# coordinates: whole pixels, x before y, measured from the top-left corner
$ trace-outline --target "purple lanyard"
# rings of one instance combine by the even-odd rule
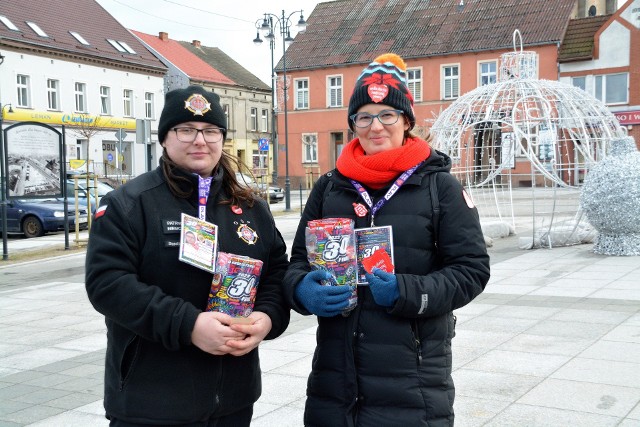
[[[198,176],[199,185],[198,192],[198,203],[199,207],[198,214],[200,220],[206,220],[206,205],[207,201],[210,191],[210,186],[212,181],[212,177],[204,178]]]
[[[376,214],[384,205],[399,189],[423,162],[419,163],[401,174],[394,182],[382,199],[381,199],[374,205],[371,197],[365,188],[361,184],[354,180],[350,179],[351,184],[356,188],[360,195],[371,210],[371,226],[374,226],[374,218]]]

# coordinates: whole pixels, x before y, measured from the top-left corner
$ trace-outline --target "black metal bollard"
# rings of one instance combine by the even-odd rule
[[[299,185],[299,189],[300,205],[300,216],[302,216],[303,210],[303,199],[302,188],[302,184],[300,181]]]

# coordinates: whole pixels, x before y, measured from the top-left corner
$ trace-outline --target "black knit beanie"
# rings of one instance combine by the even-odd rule
[[[220,104],[220,99],[218,95],[199,86],[193,85],[186,88],[173,90],[166,93],[164,106],[158,124],[158,141],[163,142],[167,134],[171,128],[179,124],[187,122],[204,122],[212,124],[223,129],[224,139],[226,139],[227,126],[227,122],[225,114]]]
[[[408,89],[406,81],[406,64],[400,56],[392,53],[388,53],[379,56],[364,69],[358,78],[348,106],[348,121],[351,129],[355,131],[353,123],[349,117],[357,112],[359,108],[366,104],[375,103],[381,103],[402,110],[410,125],[409,131],[415,126],[415,117],[413,109],[414,101],[411,93]]]

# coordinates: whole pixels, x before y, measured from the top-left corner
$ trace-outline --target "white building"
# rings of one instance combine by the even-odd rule
[[[61,131],[64,126],[66,161],[77,167],[89,158],[90,172],[119,179],[128,179],[156,167],[162,151],[156,136],[157,122],[164,100],[164,76],[167,70],[134,36],[93,0],[74,0],[72,13],[44,0],[3,0],[0,4],[0,54],[4,57],[0,66],[0,104],[2,108],[3,129],[16,122],[31,121],[44,122]]]

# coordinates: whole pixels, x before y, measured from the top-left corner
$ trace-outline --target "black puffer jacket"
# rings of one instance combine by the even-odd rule
[[[212,274],[178,260],[181,212],[198,217],[197,191],[190,199],[177,199],[171,192],[159,167],[135,179],[108,194],[100,202],[107,210],[93,222],[86,260],[86,286],[89,299],[95,308],[106,317],[108,343],[106,357],[104,402],[107,415],[127,422],[155,425],[193,423],[235,412],[254,403],[261,394],[261,376],[257,348],[243,356],[215,356],[204,352],[191,343],[191,335],[197,315],[206,308],[212,278]],[[207,204],[206,219],[219,226],[220,250],[259,259],[264,262],[257,293],[254,310],[266,312],[272,322],[272,328],[266,338],[271,339],[281,334],[289,324],[289,313],[282,290],[282,279],[288,264],[285,244],[264,201],[258,200],[252,209],[242,204],[242,213],[234,213],[229,204],[219,204],[222,192],[221,172],[213,179]],[[186,177],[197,187],[197,176],[184,173]],[[239,230],[248,228],[256,233],[246,237]]]
[[[452,311],[465,305],[482,292],[489,278],[489,260],[476,209],[466,203],[460,183],[449,173],[451,162],[447,156],[432,150],[430,157],[376,214],[375,225],[391,225],[393,229],[394,257],[400,297],[391,309],[385,309],[375,303],[368,287],[358,287],[358,307],[347,317],[318,318],[317,345],[308,382],[305,425],[334,427],[359,426],[411,427],[420,426],[453,426],[454,385],[451,376],[452,365],[451,342],[454,335],[455,322]],[[350,181],[335,170],[321,177],[313,189],[304,211],[292,249],[291,263],[285,278],[287,296],[294,309],[302,314],[310,314],[293,297],[295,287],[310,269],[306,256],[304,229],[308,220],[329,217],[347,217],[355,220],[357,228],[370,226],[370,217],[360,218],[355,215],[352,203],[363,203]],[[431,201],[428,175],[436,172],[437,179],[440,209],[439,249],[434,248]],[[371,194],[375,202],[386,193],[384,189]]]

